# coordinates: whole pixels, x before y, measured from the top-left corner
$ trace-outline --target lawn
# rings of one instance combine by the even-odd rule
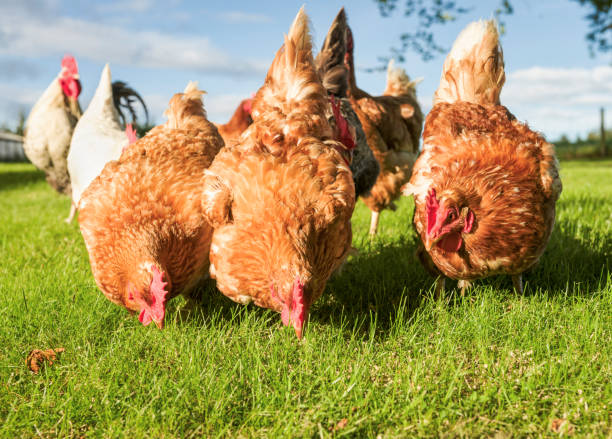
[[[249,437],[508,437],[541,436],[612,437],[612,161],[562,163],[564,191],[558,206],[558,221],[549,246],[539,265],[525,276],[525,296],[513,294],[510,278],[497,277],[481,281],[462,298],[455,289],[439,300],[433,300],[432,281],[414,258],[415,238],[411,223],[413,201],[403,198],[396,213],[383,212],[379,237],[371,243],[367,237],[369,211],[360,202],[354,216],[354,244],[360,251],[328,285],[324,296],[314,306],[304,340],[298,342],[292,328],[283,328],[277,314],[251,306],[236,305],[209,286],[200,310],[184,320],[178,316],[182,298],[171,301],[164,331],[140,325],[138,320],[104,298],[92,279],[87,254],[76,223],[65,225],[70,200],[55,194],[32,165],[0,163],[0,437],[126,437],[130,438]],[[35,374],[26,369],[25,359],[31,349],[65,348],[58,361]]]

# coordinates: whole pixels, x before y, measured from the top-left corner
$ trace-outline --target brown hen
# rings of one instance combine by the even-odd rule
[[[353,53],[354,41],[350,27],[345,24],[347,35],[347,50],[345,62],[349,72],[349,81],[348,92],[352,105],[360,120],[369,145],[380,165],[380,172],[368,196],[361,197],[372,213],[369,233],[372,237],[376,234],[381,211],[385,209],[396,210],[394,201],[400,197],[402,186],[409,181],[414,163],[417,157],[423,121],[423,115],[417,100],[415,86],[418,81],[411,81],[403,69],[394,67],[393,60],[389,63],[387,74],[387,84],[383,95],[375,97],[358,88],[356,83]]]
[[[419,249],[419,256],[429,272],[459,280],[462,291],[472,280],[498,274],[511,274],[517,292],[522,292],[522,273],[537,262],[547,245],[555,220],[555,204],[562,190],[554,147],[525,124],[518,121],[498,100],[505,79],[503,59],[495,21],[479,21],[471,24],[460,34],[445,62],[440,85],[434,97],[434,105],[425,122],[423,150],[415,165],[411,181],[405,188],[405,193],[414,195],[416,205],[414,224],[424,246]],[[444,287],[443,277],[438,280],[437,291]]]
[[[170,101],[166,114],[168,121],[125,149],[118,160],[109,162],[83,193],[80,203],[79,224],[89,254],[92,271],[97,284],[109,300],[134,312],[140,312],[139,320],[145,325],[154,321],[159,327],[163,326],[166,301],[177,295],[188,293],[207,273],[209,262],[208,258],[212,229],[204,218],[200,197],[204,172],[224,143],[214,125],[207,120],[199,89],[191,82],[183,93],[176,94]]]
[[[311,305],[322,293],[331,274],[344,260],[350,248],[351,236],[350,219],[354,208],[355,194],[345,146],[333,139],[335,134],[326,117],[330,102],[314,68],[308,19],[303,9],[297,15],[284,44],[278,52],[268,72],[265,83],[258,91],[253,102],[253,123],[242,135],[238,143],[224,147],[207,171],[203,202],[206,216],[215,229],[210,252],[210,273],[223,293],[235,301],[245,304],[251,302],[280,312],[284,325],[292,324],[298,337],[302,337],[303,329]]]
[[[253,122],[251,114],[252,104],[252,98],[242,100],[230,119],[226,124],[216,124],[217,127],[226,145],[232,144],[236,142],[240,136],[249,126]]]

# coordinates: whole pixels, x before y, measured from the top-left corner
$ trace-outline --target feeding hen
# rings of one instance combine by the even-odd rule
[[[312,304],[320,297],[331,274],[345,259],[350,248],[352,234],[350,220],[354,208],[355,196],[351,172],[349,168],[350,150],[336,138],[348,135],[331,126],[325,114],[333,110],[315,69],[307,16],[302,8],[296,17],[283,46],[277,53],[263,85],[254,97],[252,111],[253,123],[242,135],[235,145],[228,145],[219,153],[206,173],[203,202],[206,217],[214,228],[210,257],[210,272],[221,292],[235,301],[246,304],[252,301],[257,305],[279,311],[284,325],[292,325],[300,339]]]
[[[98,286],[109,300],[139,314],[139,320],[145,325],[153,321],[161,328],[164,322],[166,301],[179,294],[188,295],[201,279],[207,277],[212,229],[204,218],[200,197],[204,172],[224,143],[214,125],[207,120],[201,97],[202,92],[191,82],[183,93],[178,93],[172,98],[166,111],[167,122],[151,130],[147,135],[125,149],[118,160],[109,162],[83,193],[80,203],[79,224],[89,255],[93,275]]]
[[[522,274],[536,263],[546,248],[555,220],[555,204],[562,190],[558,164],[553,147],[543,137],[515,118],[500,102],[499,96],[505,79],[503,56],[494,20],[471,23],[459,36],[445,62],[440,85],[434,96],[434,105],[426,120],[423,136],[423,150],[415,165],[410,183],[405,188],[405,193],[414,195],[416,206],[413,224],[423,243],[417,254],[431,274],[443,276],[437,282],[437,292],[444,287],[444,276],[460,280],[462,289],[472,280],[498,274],[511,275],[517,292],[522,292]]]

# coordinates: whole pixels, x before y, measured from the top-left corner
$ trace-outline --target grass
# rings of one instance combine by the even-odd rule
[[[612,437],[612,161],[561,163],[565,189],[558,205],[558,224],[542,261],[526,278],[525,296],[514,295],[508,278],[498,277],[482,281],[462,299],[456,292],[439,301],[432,298],[432,281],[413,257],[415,236],[411,228],[412,201],[404,198],[396,213],[383,212],[379,237],[371,244],[366,236],[370,213],[360,202],[354,216],[355,244],[361,251],[327,287],[326,294],[314,307],[304,341],[297,341],[292,329],[282,328],[279,316],[266,310],[234,304],[212,288],[206,290],[203,304],[196,316],[181,322],[178,312],[182,299],[171,301],[165,331],[145,326],[105,299],[95,286],[78,226],[64,224],[70,202],[49,189],[41,174],[27,164],[0,164],[0,437],[126,437],[130,438],[249,437],[507,437],[575,435],[581,437]],[[59,361],[36,375],[27,370],[24,359],[31,349],[66,348]]]

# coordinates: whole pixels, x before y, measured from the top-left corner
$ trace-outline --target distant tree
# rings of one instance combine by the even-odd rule
[[[25,123],[26,117],[25,110],[21,109],[18,114],[18,121],[16,127],[12,128],[5,122],[0,125],[0,131],[2,131],[20,135],[23,136],[25,127]]]
[[[19,135],[23,136],[24,134],[26,117],[25,110],[21,109],[19,112],[18,117],[18,122],[14,132]]]
[[[419,54],[424,61],[432,60],[438,54],[446,53],[448,49],[441,46],[435,41],[433,26],[455,21],[458,17],[472,10],[470,3],[475,0],[402,0],[373,0],[377,4],[382,17],[389,17],[401,9],[404,17],[408,18],[412,17],[417,20],[411,28],[415,31],[403,33],[400,37],[400,47],[392,47],[390,56],[378,57],[384,66],[391,57],[402,63],[405,59],[404,55],[409,51],[413,51]],[[612,50],[612,0],[571,0],[579,3],[584,6],[590,6],[593,11],[585,17],[590,23],[590,31],[586,37],[589,42],[589,49],[594,57],[596,50],[603,53]],[[505,30],[504,16],[512,14],[514,10],[511,0],[501,0],[493,13],[500,25],[500,29],[503,34]],[[368,70],[372,71],[385,69],[382,65]],[[404,8],[398,8],[398,3],[402,3]]]
[[[591,11],[585,17],[589,22],[590,31],[587,33],[586,38],[589,43],[589,48],[593,57],[596,52],[606,53],[612,50],[612,0],[572,0],[580,3],[581,5],[589,7]]]

